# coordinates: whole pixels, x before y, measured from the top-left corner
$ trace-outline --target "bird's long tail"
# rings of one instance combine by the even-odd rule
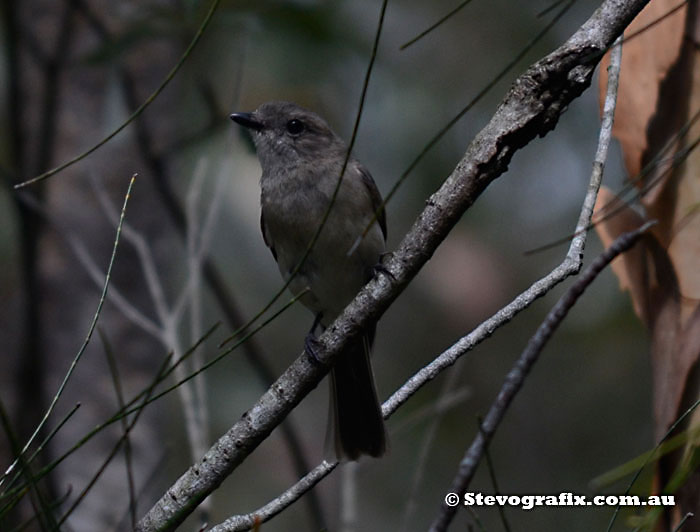
[[[362,454],[378,457],[386,453],[387,439],[380,405],[378,401],[370,360],[370,351],[374,333],[374,326],[370,331],[351,344],[340,356],[331,373],[331,399],[327,438],[327,447],[333,448],[337,459],[357,460]]]

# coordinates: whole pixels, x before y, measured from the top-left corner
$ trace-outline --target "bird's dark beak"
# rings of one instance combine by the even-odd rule
[[[254,115],[251,113],[240,112],[231,114],[230,117],[233,121],[245,127],[257,131],[259,131],[264,128],[262,123],[254,119]]]

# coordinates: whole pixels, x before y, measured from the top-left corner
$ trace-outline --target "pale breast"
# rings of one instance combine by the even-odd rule
[[[368,192],[359,179],[349,179],[345,177],[322,232],[290,287],[292,293],[299,294],[308,286],[312,292],[301,301],[315,313],[322,312],[326,322],[333,319],[350,301],[371,276],[372,268],[377,264],[384,249],[383,237],[379,228],[376,224],[351,255],[347,255],[374,214]],[[283,277],[287,278],[303,257],[324,216],[337,178],[322,177],[314,182],[310,179],[304,180],[307,186],[291,180],[278,180],[262,184],[262,205],[266,240],[276,253],[279,267]]]

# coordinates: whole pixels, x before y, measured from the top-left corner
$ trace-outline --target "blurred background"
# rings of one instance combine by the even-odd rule
[[[38,441],[44,440],[79,401],[80,407],[50,441],[33,466],[34,473],[57,459],[119,408],[118,389],[128,401],[149,385],[169,352],[181,355],[215,322],[223,323],[196,353],[200,364],[219,355],[218,343],[257,313],[283,284],[259,230],[259,166],[248,138],[227,118],[232,111],[250,111],[271,98],[294,101],[323,115],[342,138],[350,139],[382,3],[374,1],[222,1],[203,36],[170,83],[140,117],[99,150],[47,180],[17,192],[10,186],[56,166],[89,148],[120,125],[156,89],[189,45],[212,4],[200,1],[11,0],[3,3],[0,66],[0,161],[4,186],[0,195],[0,298],[0,398],[6,419],[0,443],[0,469],[4,470],[40,421],[89,330],[113,246],[117,217],[131,176],[138,173],[126,214],[126,223],[98,327]],[[379,324],[373,362],[380,399],[385,399],[419,369],[561,262],[567,245],[527,256],[525,252],[566,236],[573,229],[588,181],[600,123],[596,90],[589,90],[569,108],[554,131],[517,153],[508,172],[489,187]],[[646,335],[611,272],[605,272],[581,299],[547,347],[489,447],[499,492],[510,494],[594,493],[590,480],[652,447],[650,381]],[[67,515],[63,529],[79,531],[129,529],[192,462],[238,419],[300,352],[313,316],[296,304],[186,389],[206,403],[208,414],[175,391],[148,406],[129,433],[129,443],[90,485],[125,428],[115,423],[59,463],[30,496],[3,516],[9,530],[35,515],[39,499],[55,507],[54,524]],[[343,507],[361,530],[424,530],[435,516],[464,453],[512,363],[569,281],[536,303],[419,392],[387,422],[392,448],[387,457],[341,468],[261,530],[340,530]],[[549,23],[564,3],[539,16],[553,1],[473,0],[438,29],[404,50],[399,48],[456,6],[457,2],[390,2],[353,154],[369,168],[384,195],[433,136],[468,103]],[[324,381],[208,500],[210,525],[265,504],[323,459],[328,389]],[[417,165],[388,206],[389,251],[397,246],[427,201],[459,161],[472,137],[483,127],[517,74],[560,44],[598,7],[594,0],[578,0],[528,54]],[[505,515],[513,530],[604,530],[614,508],[506,508]],[[496,508],[460,511],[454,529],[505,529]],[[625,177],[615,145],[604,178],[609,187],[619,190]],[[471,491],[496,492],[483,462]],[[357,497],[350,512],[340,501],[349,484]],[[602,250],[594,234],[587,245],[587,262]],[[30,520],[29,529],[51,528],[51,518]],[[627,480],[605,488],[605,493],[623,493]],[[129,510],[129,490],[135,493],[136,507]],[[196,515],[182,529],[197,529]]]

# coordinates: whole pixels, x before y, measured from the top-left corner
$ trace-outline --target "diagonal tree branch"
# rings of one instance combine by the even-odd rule
[[[543,348],[576,302],[586,289],[613,259],[633,246],[639,239],[654,223],[648,222],[636,230],[623,234],[606,250],[591,263],[577,280],[557,302],[530,340],[528,344],[506,377],[501,389],[491,406],[476,436],[459,465],[458,471],[451,485],[449,492],[458,495],[459,501],[471,481],[493,435],[517,393],[522,387],[529,372],[538,358]],[[449,505],[444,501],[437,517],[431,526],[430,532],[441,532],[446,531],[460,505]]]
[[[388,418],[422,386],[491,335],[494,330],[508,322],[518,313],[528,308],[530,304],[567,278],[580,270],[587,234],[601,181],[611,136],[618,86],[621,57],[621,45],[617,43],[612,55],[607,94],[604,107],[600,133],[587,193],[584,200],[568,252],[561,264],[518,296],[514,300],[434,359],[431,363],[422,368],[392,395],[383,405],[384,418]],[[222,523],[212,528],[210,532],[232,532],[250,529],[256,522],[269,520],[295,501],[333,470],[337,464],[323,462],[282,494],[262,507],[248,514],[232,516]]]
[[[390,275],[379,275],[368,283],[334,323],[319,338],[319,364],[301,355],[227,433],[223,435],[199,462],[190,467],[139,522],[137,531],[172,530],[186,518],[206,496],[213,492],[319,382],[329,370],[335,358],[349,341],[361,333],[365,324],[378,319],[418,273],[466,210],[492,181],[504,173],[514,153],[534,138],[551,130],[570,102],[581,94],[590,84],[594,70],[603,54],[649,0],[606,0],[565,44],[532,66],[516,80],[489,123],[470,144],[464,157],[437,192],[430,197],[426,207],[385,266]]]

